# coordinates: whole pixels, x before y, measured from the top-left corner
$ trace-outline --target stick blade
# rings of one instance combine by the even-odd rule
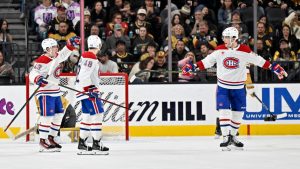
[[[277,115],[277,119],[281,119],[287,117],[287,113],[285,112],[286,113],[282,113]]]

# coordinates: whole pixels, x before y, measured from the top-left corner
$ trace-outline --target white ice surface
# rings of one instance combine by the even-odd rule
[[[245,144],[244,151],[238,151],[222,152],[219,147],[220,139],[216,140],[212,137],[170,137],[164,138],[160,137],[144,138],[131,138],[130,142],[120,141],[107,141],[103,143],[110,148],[110,155],[106,156],[80,156],[76,154],[76,150],[77,144],[63,144],[62,152],[58,153],[38,153],[38,144],[34,143],[0,142],[0,169],[300,169],[300,136],[252,136],[250,137],[244,136],[239,139]]]

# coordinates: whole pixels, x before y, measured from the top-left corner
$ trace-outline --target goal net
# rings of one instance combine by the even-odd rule
[[[112,104],[108,102],[111,102],[120,105],[124,107],[128,107],[128,78],[127,74],[123,73],[104,73],[100,75],[100,97],[102,100],[104,108],[103,124],[102,133],[104,137],[110,137],[118,139],[122,139],[129,140],[128,121],[128,109],[123,108]],[[62,92],[62,96],[66,98],[69,102],[71,106],[75,109],[76,117],[76,126],[73,130],[79,130],[79,124],[81,120],[81,113],[82,115],[81,105],[80,101],[76,101],[76,92],[66,88],[60,87]],[[36,121],[36,115],[38,111],[36,106],[35,99],[32,99],[28,105],[27,114],[27,129],[35,125]],[[60,84],[75,89],[75,82],[76,78],[75,74],[71,73],[62,73],[60,76]],[[37,87],[35,84],[27,83],[28,88],[27,92],[28,92],[27,96],[31,95]],[[30,137],[25,140],[30,140]]]

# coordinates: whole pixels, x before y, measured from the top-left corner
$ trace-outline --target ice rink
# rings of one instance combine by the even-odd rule
[[[110,156],[93,155],[79,156],[76,149],[77,144],[63,144],[62,152],[58,153],[38,153],[38,144],[34,143],[0,142],[0,168],[3,169],[228,169],[299,169],[300,149],[300,136],[241,136],[240,141],[244,142],[245,146],[243,151],[236,150],[227,152],[222,152],[219,147],[220,139],[215,139],[212,137],[170,137],[164,138],[160,137],[142,138],[131,138],[130,142],[122,141],[105,141],[104,144],[110,148]]]

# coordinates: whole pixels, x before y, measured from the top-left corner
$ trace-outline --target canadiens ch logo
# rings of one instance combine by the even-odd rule
[[[239,59],[232,57],[228,57],[224,59],[223,62],[223,66],[228,69],[237,69],[239,66]]]
[[[54,76],[57,80],[58,79],[61,72],[61,68],[62,69],[59,65],[54,71]]]

